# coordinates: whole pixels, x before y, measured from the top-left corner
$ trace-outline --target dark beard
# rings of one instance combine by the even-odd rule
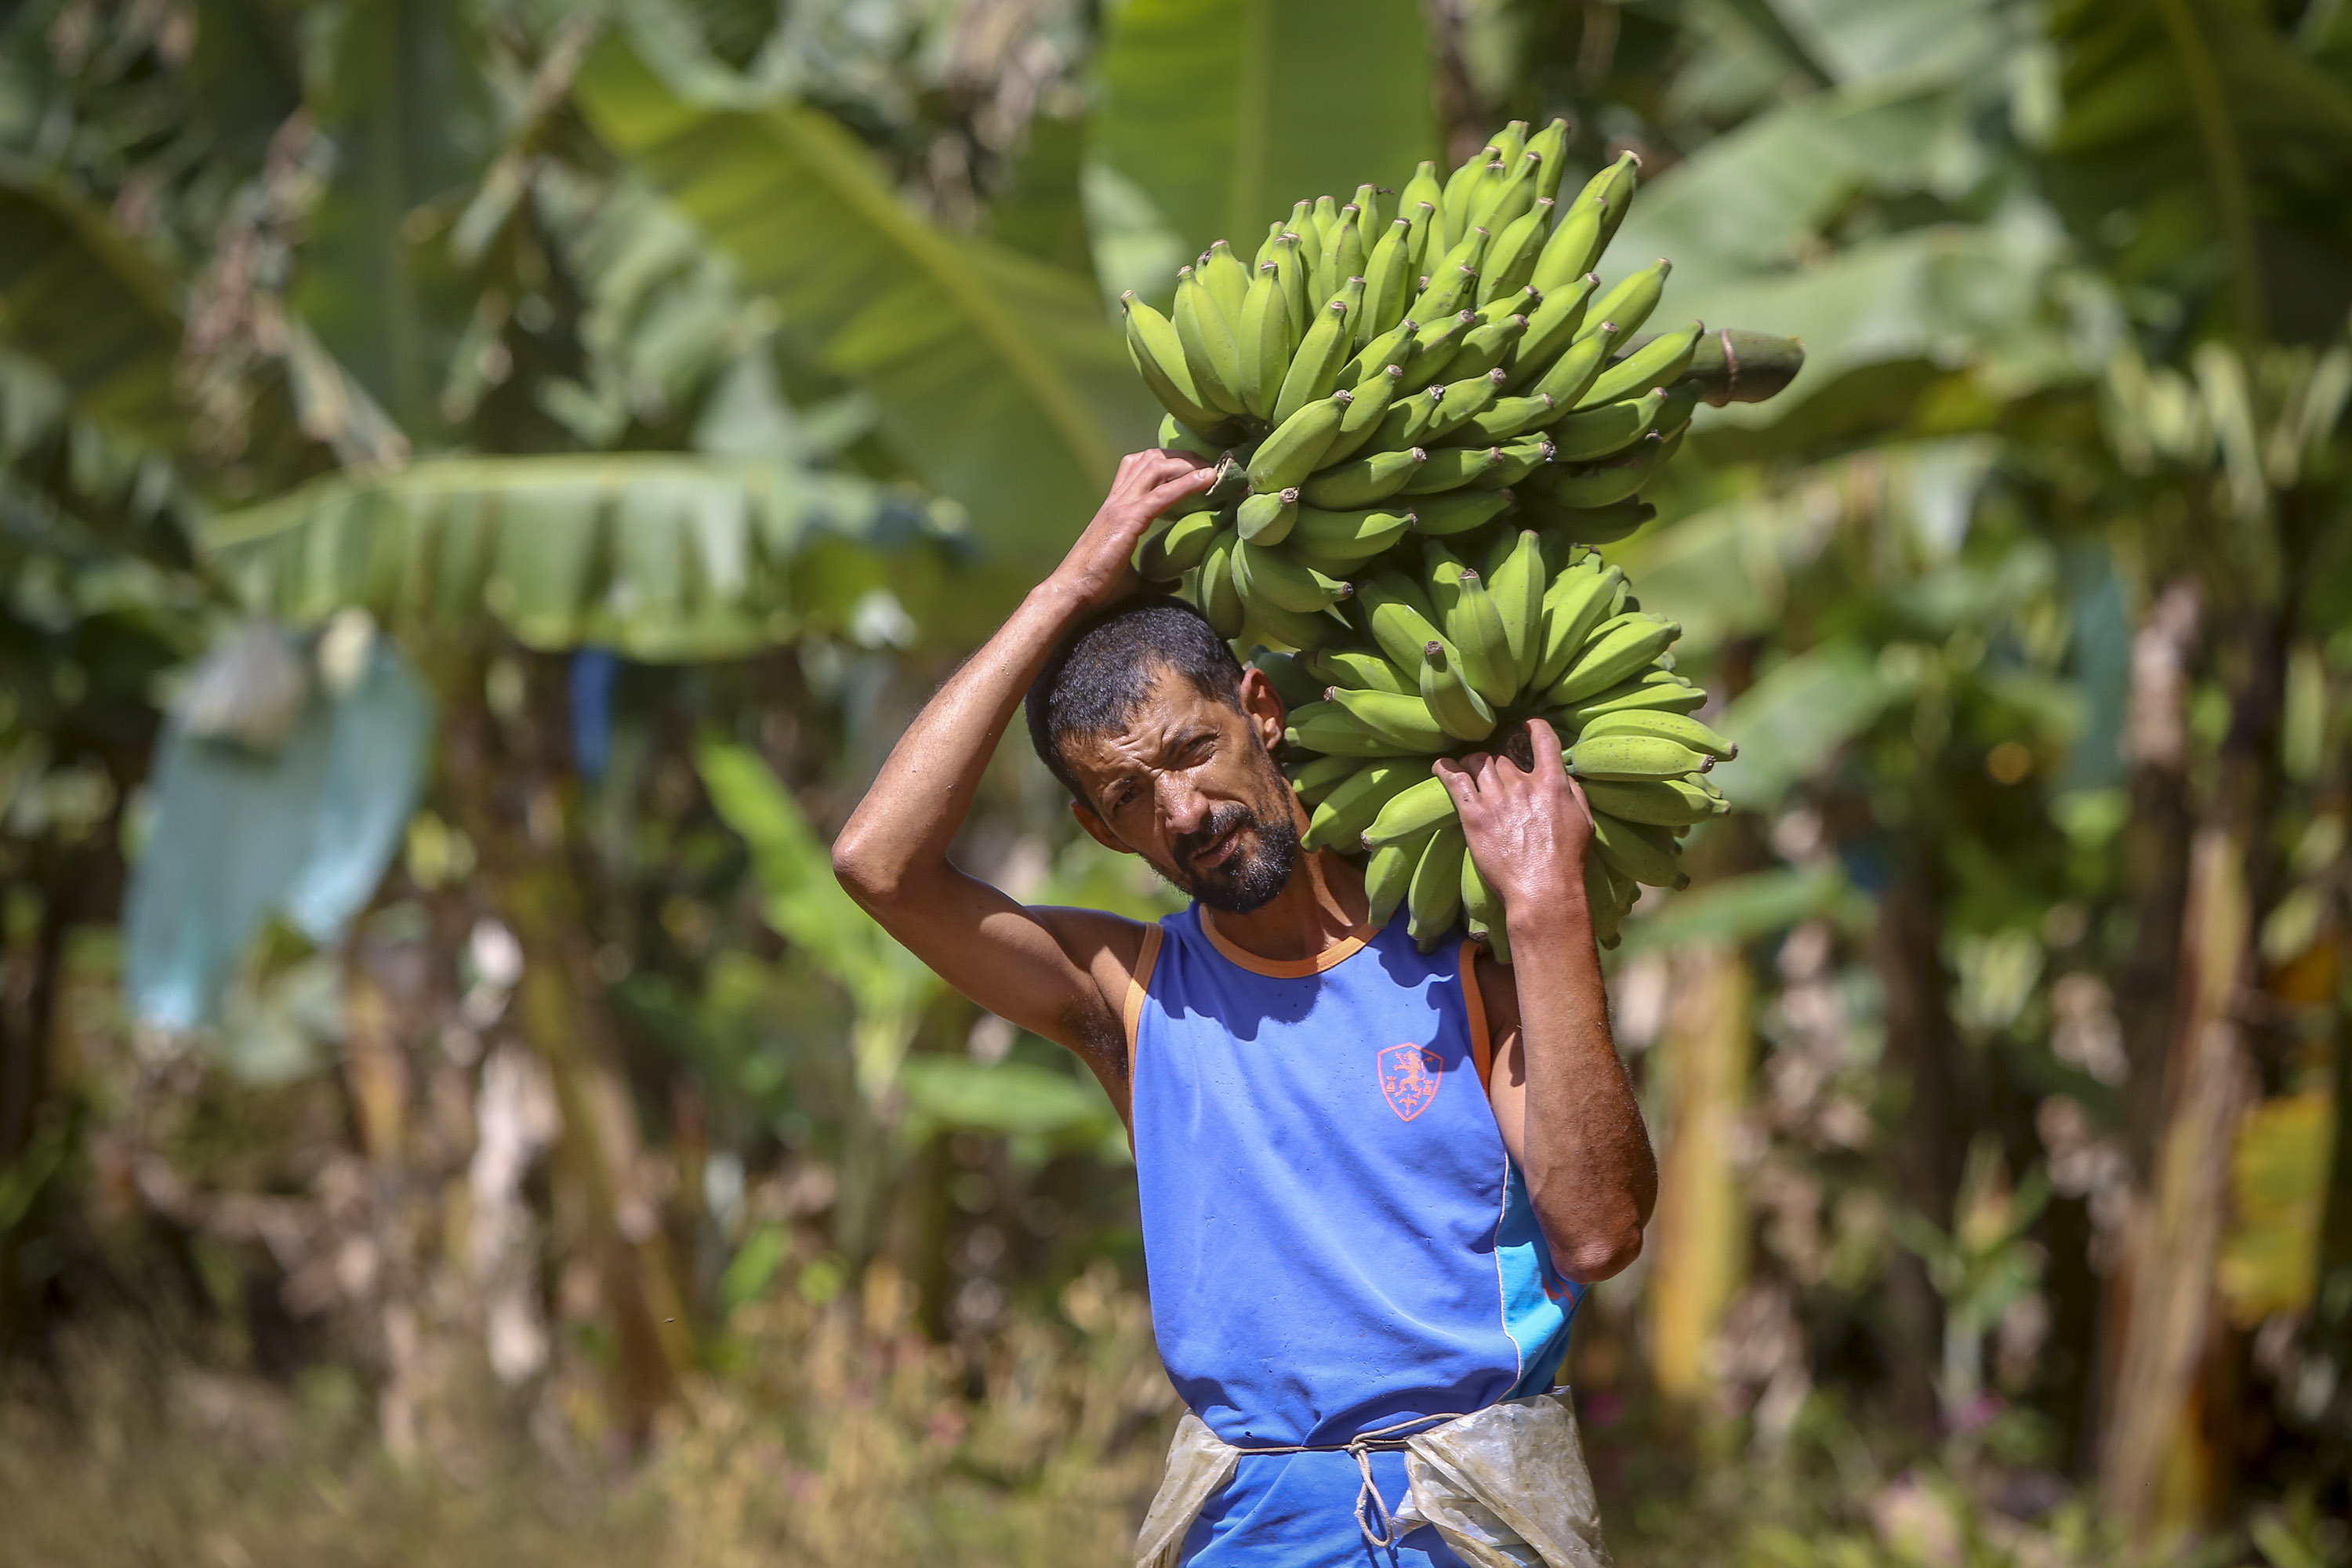
[[[1171,845],[1177,870],[1155,867],[1171,884],[1213,909],[1236,914],[1248,914],[1270,902],[1283,889],[1296,866],[1300,848],[1297,828],[1288,806],[1289,791],[1271,759],[1261,747],[1257,761],[1274,797],[1247,804],[1233,803],[1216,809],[1202,829],[1181,837]],[[1244,825],[1254,832],[1255,848],[1240,848],[1222,865],[1197,876],[1187,871],[1195,852]]]

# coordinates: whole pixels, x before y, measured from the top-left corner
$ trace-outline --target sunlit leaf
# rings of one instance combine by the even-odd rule
[[[1147,194],[1191,254],[1224,237],[1246,258],[1297,200],[1329,194],[1344,204],[1362,183],[1400,190],[1419,161],[1439,154],[1433,115],[1432,50],[1420,7],[1413,0],[1129,0],[1112,23],[1097,68],[1103,100],[1094,122],[1101,157]]]
[[[259,506],[209,520],[203,549],[249,606],[297,625],[313,624],[345,605],[362,605],[401,629],[457,625],[488,614],[532,647],[566,647],[594,642],[650,661],[728,657],[775,641],[809,623],[845,628],[858,607],[841,587],[843,562],[797,578],[794,563],[814,549],[853,561],[879,554],[872,540],[895,526],[907,544],[846,581],[861,594],[871,582],[890,581],[903,602],[923,611],[946,599],[950,574],[938,548],[921,548],[921,514],[865,481],[758,463],[649,453],[531,458],[433,459],[390,474],[334,476]]]
[[[1841,641],[1798,655],[1768,671],[1727,709],[1719,728],[1741,747],[1738,758],[1720,767],[1714,775],[1736,806],[1768,809],[1790,789],[1830,764],[1843,746],[1901,696],[1906,688],[1885,673],[1864,648]]]
[[[618,37],[602,43],[579,79],[579,100],[600,135],[700,226],[709,242],[731,258],[745,285],[775,300],[789,330],[815,342],[828,366],[872,395],[884,438],[912,471],[969,510],[976,534],[991,551],[1041,563],[1056,559],[1096,505],[1120,453],[1150,442],[1153,413],[1091,282],[982,241],[948,236],[911,211],[885,183],[870,155],[832,118],[808,106],[706,107],[680,99]]]

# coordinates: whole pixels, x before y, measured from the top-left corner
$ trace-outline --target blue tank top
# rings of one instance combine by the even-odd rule
[[[1133,1056],[1133,1131],[1151,1307],[1160,1353],[1179,1394],[1220,1437],[1240,1447],[1330,1445],[1412,1418],[1462,1414],[1551,1387],[1580,1289],[1553,1269],[1524,1181],[1505,1149],[1485,1089],[1491,1049],[1467,942],[1423,955],[1399,919],[1295,963],[1258,959],[1222,937],[1197,905],[1149,931],[1125,1010]],[[1203,1521],[1285,1511],[1272,1494],[1328,1470],[1335,1552],[1355,1540],[1356,1465],[1345,1454],[1252,1459]]]

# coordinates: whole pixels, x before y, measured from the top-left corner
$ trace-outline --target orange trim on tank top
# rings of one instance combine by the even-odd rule
[[[1141,1016],[1164,936],[1163,929],[1154,922],[1144,927],[1142,941],[1123,1003],[1123,1022],[1131,1094]]]
[[[1360,951],[1377,933],[1377,928],[1360,927],[1311,958],[1284,961],[1264,958],[1238,946],[1216,929],[1213,912],[1202,907],[1200,926],[1216,952],[1243,969],[1266,977],[1288,979],[1307,977],[1331,969]]]
[[[1483,995],[1476,975],[1476,961],[1481,946],[1475,938],[1463,942],[1458,957],[1458,977],[1463,995],[1475,1066],[1482,1085],[1491,1092],[1491,1076],[1493,1066],[1493,1046]]]

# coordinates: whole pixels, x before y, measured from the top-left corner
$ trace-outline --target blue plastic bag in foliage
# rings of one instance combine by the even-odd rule
[[[249,942],[267,919],[280,914],[315,942],[331,942],[367,903],[401,844],[422,787],[433,722],[433,701],[388,641],[373,637],[354,676],[341,692],[312,689],[283,738],[265,749],[190,721],[189,705],[165,727],[153,772],[153,816],[126,892],[124,987],[134,1014],[147,1023],[180,1029],[215,1021],[222,992]],[[268,653],[252,639],[277,633],[248,631],[238,655],[266,665]]]

